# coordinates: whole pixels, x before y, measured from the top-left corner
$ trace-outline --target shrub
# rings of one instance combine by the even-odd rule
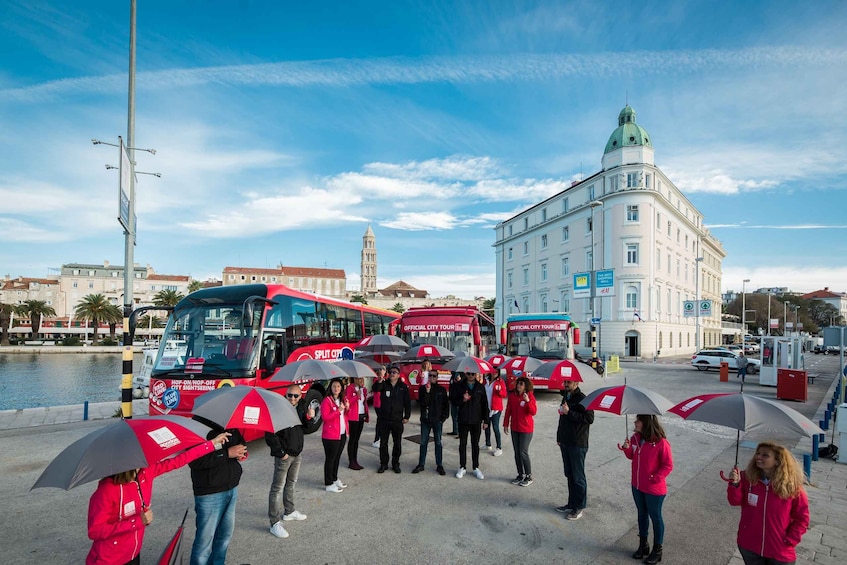
[[[81,341],[79,337],[72,335],[66,337],[61,340],[61,345],[66,346],[81,346]]]
[[[105,338],[100,341],[99,345],[106,346],[113,346],[118,345],[118,341],[110,338]]]

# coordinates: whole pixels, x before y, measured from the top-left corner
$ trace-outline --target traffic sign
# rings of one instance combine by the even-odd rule
[[[699,315],[702,317],[710,317],[712,314],[712,300],[700,300],[700,310]]]
[[[593,325],[597,325],[601,323],[601,318],[597,317],[590,319],[590,324]]]
[[[686,300],[683,304],[684,317],[695,317],[695,306],[696,302],[692,300]]]

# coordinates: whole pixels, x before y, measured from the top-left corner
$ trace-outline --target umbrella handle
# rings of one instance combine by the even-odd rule
[[[721,469],[720,474],[721,479],[728,483],[731,482],[731,478],[726,476],[722,470]],[[733,470],[738,470],[738,469],[737,465],[733,467]]]

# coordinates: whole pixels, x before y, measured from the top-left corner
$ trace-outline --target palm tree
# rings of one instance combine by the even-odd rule
[[[82,298],[75,308],[74,318],[84,320],[91,320],[93,327],[93,335],[92,339],[96,344],[100,322],[105,322],[109,323],[113,318],[114,312],[118,308],[113,305],[101,294],[92,294]]]
[[[405,308],[403,304],[399,302],[398,302],[390,309],[398,313],[402,314],[405,310]]]
[[[188,287],[188,292],[191,293],[201,289],[204,287],[202,282],[201,281],[192,279],[189,284]]]
[[[0,303],[0,345],[9,346],[9,331],[13,314],[18,314],[18,308],[16,305]]]
[[[173,307],[184,298],[184,295],[174,290],[166,289],[158,292],[153,298],[154,305],[159,306]]]
[[[116,305],[110,304],[107,310],[107,316],[105,321],[109,324],[110,338],[112,341],[116,340],[116,328],[117,324],[121,324],[123,321],[123,310]]]
[[[44,301],[36,300],[28,300],[18,307],[18,314],[29,317],[31,324],[31,336],[33,340],[40,331],[43,317],[49,317],[56,316],[55,309]]]

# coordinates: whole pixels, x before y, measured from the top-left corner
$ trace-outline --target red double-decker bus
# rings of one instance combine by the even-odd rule
[[[306,359],[330,360],[352,359],[354,345],[366,336],[389,333],[390,324],[400,316],[395,312],[293,290],[285,286],[256,284],[215,287],[191,293],[177,304],[170,315],[150,377],[149,414],[189,414],[193,408],[195,399],[203,393],[223,386],[250,385],[283,392],[290,382],[267,382],[286,363]],[[303,425],[307,434],[317,430],[321,423],[320,404],[325,392],[325,382],[310,382],[301,384],[304,391],[302,402],[315,409],[316,417]],[[179,343],[181,347],[164,347],[168,344]]]
[[[440,346],[456,353],[465,353],[472,356],[483,357],[496,349],[496,329],[494,320],[475,306],[434,306],[430,307],[413,307],[404,312],[395,324],[396,328],[395,333],[412,347],[428,344]],[[413,400],[417,398],[418,385],[422,384],[420,377],[421,361],[400,363],[401,375],[410,386]],[[448,386],[450,376],[447,372],[439,376],[440,383]],[[439,369],[443,363],[444,359],[432,358],[433,369]]]

